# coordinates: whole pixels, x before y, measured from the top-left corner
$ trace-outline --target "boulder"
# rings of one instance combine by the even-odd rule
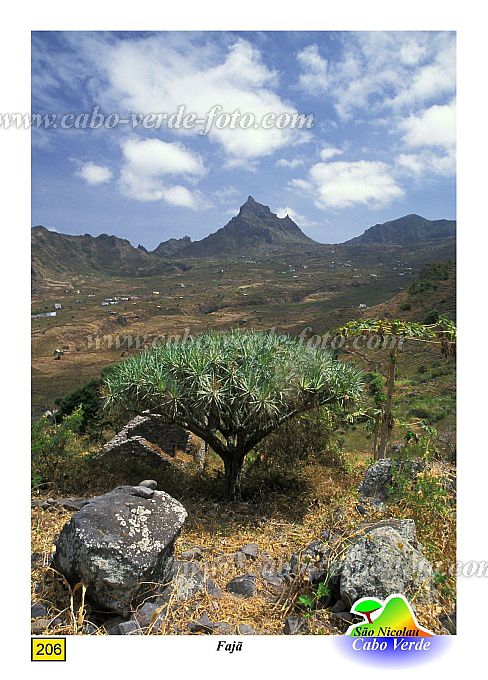
[[[425,462],[419,459],[396,460],[389,458],[385,458],[377,461],[366,470],[358,489],[361,496],[365,498],[373,498],[383,502],[387,499],[391,486],[394,480],[394,473],[399,473],[413,476],[422,471],[425,467]]]
[[[390,525],[385,524],[368,529],[353,541],[338,569],[340,598],[350,608],[354,602],[363,597],[378,597],[383,599],[394,593],[400,593],[408,596],[415,593],[417,602],[431,602],[434,596],[434,587],[433,570],[427,559],[409,542],[409,538],[413,540],[412,527],[408,524],[395,528]]]
[[[53,567],[64,575],[70,584],[84,583],[87,588],[87,599],[99,609],[125,616],[131,611],[131,607],[138,604],[147,593],[150,584],[160,584],[161,589],[171,577],[174,543],[180,532],[187,515],[185,508],[177,501],[166,493],[143,486],[121,486],[106,494],[91,499],[63,528],[56,542],[56,550],[53,560]]]
[[[380,500],[386,500],[388,489],[392,481],[392,463],[391,459],[381,459],[366,469],[364,476],[359,486],[359,492],[361,496],[376,498]]]

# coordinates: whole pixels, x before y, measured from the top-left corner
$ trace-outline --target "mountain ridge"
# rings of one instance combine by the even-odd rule
[[[252,248],[252,252],[275,251],[291,246],[304,246],[318,243],[305,235],[295,222],[287,215],[282,218],[271,212],[270,208],[255,201],[254,197],[250,196],[240,208],[239,213],[224,226],[200,240],[191,243],[179,252],[179,257],[198,257],[239,254],[249,252]]]
[[[345,242],[347,244],[382,243],[409,243],[420,240],[427,240],[452,237],[456,235],[456,221],[443,219],[437,220],[429,220],[417,214],[410,214],[399,218],[375,225],[367,229],[360,235]]]

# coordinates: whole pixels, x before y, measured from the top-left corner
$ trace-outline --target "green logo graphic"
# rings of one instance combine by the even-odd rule
[[[410,604],[402,594],[393,594],[383,601],[375,598],[362,598],[355,603],[351,609],[351,613],[362,615],[366,621],[349,626],[346,635],[354,637],[430,637],[435,634],[419,625]]]

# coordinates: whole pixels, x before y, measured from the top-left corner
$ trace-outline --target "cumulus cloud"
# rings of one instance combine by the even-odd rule
[[[309,172],[307,180],[292,180],[291,185],[296,188],[307,191],[313,195],[315,204],[320,209],[338,209],[350,207],[359,204],[365,204],[371,207],[382,207],[403,196],[404,192],[392,175],[390,167],[383,162],[362,160],[351,162],[337,161],[326,163],[319,163],[312,166]]]
[[[221,106],[220,112],[231,114],[237,110],[242,114],[251,113],[259,123],[267,113],[298,113],[292,104],[286,101],[276,92],[277,74],[263,63],[261,52],[244,39],[237,40],[224,51],[210,42],[206,44],[196,41],[195,37],[169,36],[165,34],[135,40],[120,40],[105,49],[101,56],[97,49],[97,60],[103,59],[103,72],[109,84],[102,96],[126,111],[145,113],[173,113],[182,105],[186,112],[195,114],[204,121],[214,106]],[[240,159],[252,159],[268,155],[288,145],[303,133],[299,130],[256,127],[246,129],[225,127],[219,129],[213,124],[207,138],[218,143],[228,157]],[[174,130],[186,135],[202,132],[204,123],[189,130]]]
[[[199,155],[187,149],[180,143],[170,143],[157,139],[146,139],[134,137],[126,140],[122,143],[122,153],[124,161],[120,174],[119,185],[123,194],[138,201],[146,202],[163,200],[172,205],[196,209],[201,206],[202,201],[199,193],[181,185],[168,184],[168,176],[182,175],[190,179],[203,175],[205,171],[203,163]]]
[[[456,117],[455,102],[453,101],[448,104],[442,105],[434,105],[429,108],[422,110],[420,113],[409,116],[406,120],[402,121],[401,126],[405,133],[404,138],[405,143],[414,147],[439,147],[449,150],[454,148],[456,140]]]
[[[456,170],[456,163],[454,151],[443,154],[437,154],[430,151],[422,151],[421,153],[413,154],[400,154],[395,161],[399,172],[416,176],[433,175],[448,177],[454,175]]]
[[[82,164],[75,174],[83,179],[88,185],[96,185],[110,182],[113,176],[112,170],[106,166],[96,164],[92,162],[87,162]]]

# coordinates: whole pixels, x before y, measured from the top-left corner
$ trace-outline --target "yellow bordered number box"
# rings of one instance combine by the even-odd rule
[[[31,661],[48,661],[52,662],[59,661],[66,661],[66,638],[54,637],[39,637],[37,638],[31,638]]]

